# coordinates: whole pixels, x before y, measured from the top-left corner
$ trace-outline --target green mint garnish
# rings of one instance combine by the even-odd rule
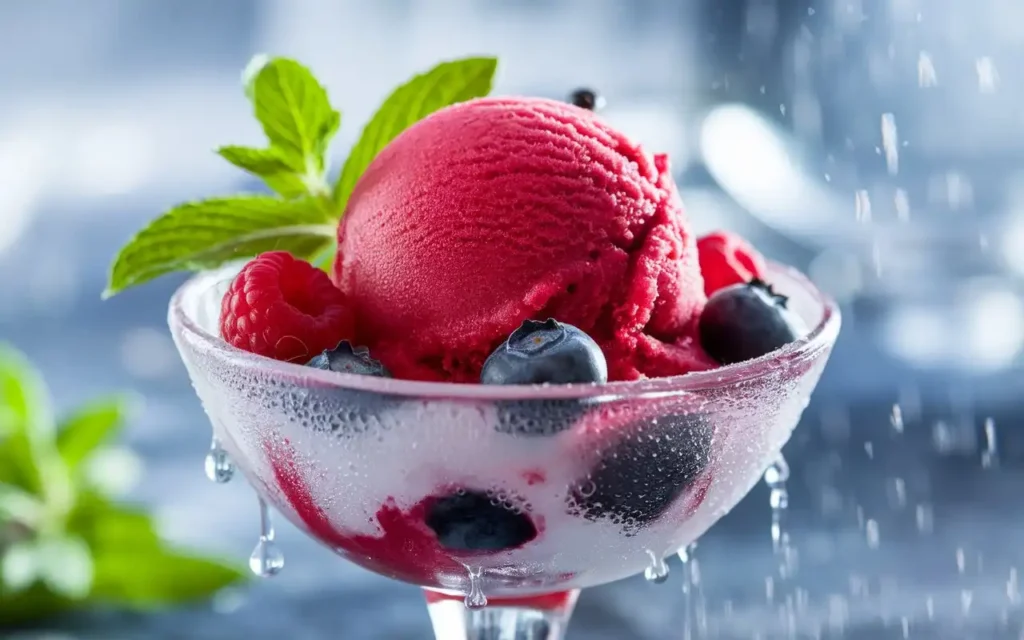
[[[115,464],[131,460],[123,449],[118,457],[108,443],[121,429],[134,404],[129,398],[113,397],[91,402],[59,422],[54,418],[50,399],[41,377],[21,354],[0,344],[0,628],[40,620],[62,612],[98,606],[132,608],[166,606],[203,598],[245,578],[245,572],[221,561],[175,550],[162,540],[146,512],[118,503],[112,483],[100,477],[126,475]]]
[[[305,258],[318,255],[335,240],[336,221],[332,213],[311,197],[289,200],[259,195],[244,195],[224,198],[215,198],[176,206],[141,230],[121,251],[113,267],[105,297],[170,272],[214,268],[237,258],[251,256],[265,251],[282,249]]]
[[[354,187],[371,161],[397,135],[422,118],[446,106],[489,94],[497,64],[495,58],[469,58],[440,64],[397,88],[368,122],[332,187],[328,175],[328,146],[339,128],[341,113],[332,107],[326,91],[307,68],[291,59],[257,56],[245,69],[243,84],[268,142],[265,148],[230,145],[218,148],[216,152],[232,164],[262,179],[275,196],[247,195],[214,198],[175,206],[142,229],[121,249],[112,266],[104,298],[171,272],[217,268],[225,263],[275,249],[288,250],[299,258],[314,261],[327,268],[333,259],[337,226]]]

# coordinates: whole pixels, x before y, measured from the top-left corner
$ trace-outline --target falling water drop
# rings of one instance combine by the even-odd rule
[[[909,197],[905,189],[899,188],[895,190],[894,203],[898,222],[908,222],[910,218],[910,208]]]
[[[210,481],[220,484],[228,483],[233,477],[235,468],[227,453],[222,447],[218,439],[214,436],[211,442],[210,448],[205,458],[204,465],[206,475]]]
[[[894,404],[890,416],[890,423],[892,427],[897,433],[902,434],[905,428],[901,406],[898,404]]]
[[[1021,601],[1021,596],[1020,585],[1017,568],[1014,567],[1010,569],[1009,576],[1006,585],[1006,592],[1007,598],[1011,605],[1017,606]]]
[[[488,600],[482,588],[482,569],[479,567],[468,567],[468,572],[470,584],[470,588],[469,592],[465,598],[464,603],[467,608],[473,610],[481,609],[487,606]]]
[[[868,547],[872,549],[877,549],[880,545],[880,539],[879,526],[876,520],[870,519],[866,521],[865,529],[866,539]]]
[[[985,447],[982,453],[981,461],[983,468],[988,469],[998,466],[998,454],[996,428],[994,420],[989,416],[984,422]]]
[[[935,86],[937,83],[937,75],[931,55],[925,51],[920,51],[918,59],[918,77],[919,87],[924,88]]]
[[[694,588],[694,584],[692,580],[691,563],[694,562],[694,553],[696,549],[696,543],[692,543],[678,552],[678,556],[682,564],[682,571],[683,581],[682,588],[684,599],[683,607],[684,621],[684,627],[682,636],[683,640],[693,640],[694,634],[694,617],[693,612]]]
[[[882,147],[884,152],[888,173],[895,176],[899,170],[899,150],[898,131],[896,125],[895,118],[892,113],[884,113],[881,118],[881,129]]]
[[[857,222],[870,223],[872,219],[872,210],[870,198],[868,191],[863,189],[855,191],[855,219]]]
[[[277,575],[284,568],[284,557],[275,541],[275,534],[268,506],[261,497],[259,501],[260,515],[260,535],[259,540],[249,560],[250,570],[257,576],[267,578]]]
[[[663,584],[668,578],[670,569],[664,559],[659,555],[648,549],[646,552],[650,559],[650,565],[645,569],[644,574],[646,580],[656,584]]]
[[[992,59],[986,56],[976,59],[976,69],[978,80],[979,90],[983,93],[990,93],[994,92],[999,81],[999,74]]]
[[[772,512],[771,535],[774,548],[776,552],[780,551],[783,538],[782,525],[785,511],[788,507],[788,492],[786,486],[790,473],[788,464],[781,455],[765,472],[764,479],[770,490],[770,504]]]

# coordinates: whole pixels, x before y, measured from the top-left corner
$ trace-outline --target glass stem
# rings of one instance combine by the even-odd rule
[[[463,597],[424,590],[436,640],[563,640],[579,593],[577,590],[523,598],[490,598],[487,606],[476,609],[466,608]]]

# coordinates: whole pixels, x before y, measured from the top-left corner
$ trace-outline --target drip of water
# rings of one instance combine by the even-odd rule
[[[487,606],[488,602],[482,587],[482,569],[479,567],[468,567],[468,572],[470,583],[470,590],[464,601],[465,605],[468,609],[474,610],[481,609]]]
[[[708,637],[708,615],[706,602],[703,597],[700,566],[696,555],[697,543],[694,542],[679,551],[678,556],[682,564],[682,575],[683,581],[682,588],[684,599],[684,612],[685,616],[683,640],[694,640]],[[726,602],[726,609],[731,608],[731,602]]]
[[[884,113],[881,118],[881,128],[882,148],[884,152],[888,173],[891,175],[897,175],[899,168],[898,143],[898,131],[893,113]]]
[[[998,454],[996,428],[994,420],[989,416],[984,422],[985,447],[982,453],[981,461],[983,468],[988,469],[998,466]]]
[[[785,528],[785,515],[788,508],[788,492],[786,484],[790,475],[790,469],[785,459],[780,455],[774,463],[765,471],[764,479],[770,490],[770,504],[772,513],[771,532],[773,551],[777,562],[778,582],[771,577],[766,581],[768,600],[778,602],[780,619],[785,622],[789,636],[795,637],[796,629],[796,608],[791,580],[796,571],[796,551],[791,547],[789,534]]]
[[[210,481],[220,484],[228,483],[233,477],[235,468],[227,453],[222,447],[216,436],[214,436],[211,442],[210,448],[205,458],[204,465],[206,475]]]
[[[284,568],[284,557],[275,541],[275,534],[268,506],[261,497],[259,501],[261,530],[259,540],[253,552],[250,557],[249,564],[251,571],[257,576],[267,578],[277,575]]]
[[[668,579],[669,573],[669,567],[663,558],[659,555],[650,550],[645,550],[651,561],[649,566],[645,569],[644,576],[647,581],[657,584],[662,584]]]
[[[790,473],[789,465],[781,455],[765,472],[764,479],[770,490],[770,504],[772,512],[771,533],[773,548],[777,553],[781,550],[785,533],[782,526],[786,510],[788,506],[788,491],[786,486]]]

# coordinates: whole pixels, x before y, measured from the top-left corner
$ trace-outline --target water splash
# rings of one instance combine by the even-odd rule
[[[474,610],[485,608],[488,604],[488,600],[482,588],[482,569],[479,567],[467,567],[470,584],[470,589],[464,601],[465,606],[469,609]]]
[[[648,549],[646,552],[650,559],[650,565],[644,570],[644,576],[647,581],[657,584],[663,584],[668,578],[670,570],[663,557]]]
[[[259,501],[260,515],[260,535],[259,540],[249,559],[250,570],[259,577],[268,578],[276,575],[284,568],[284,557],[275,541],[275,533],[267,504],[261,497]]]
[[[206,476],[211,481],[220,484],[230,482],[234,475],[235,468],[227,453],[222,447],[217,437],[213,436],[211,443],[210,448],[205,458],[204,464]]]

